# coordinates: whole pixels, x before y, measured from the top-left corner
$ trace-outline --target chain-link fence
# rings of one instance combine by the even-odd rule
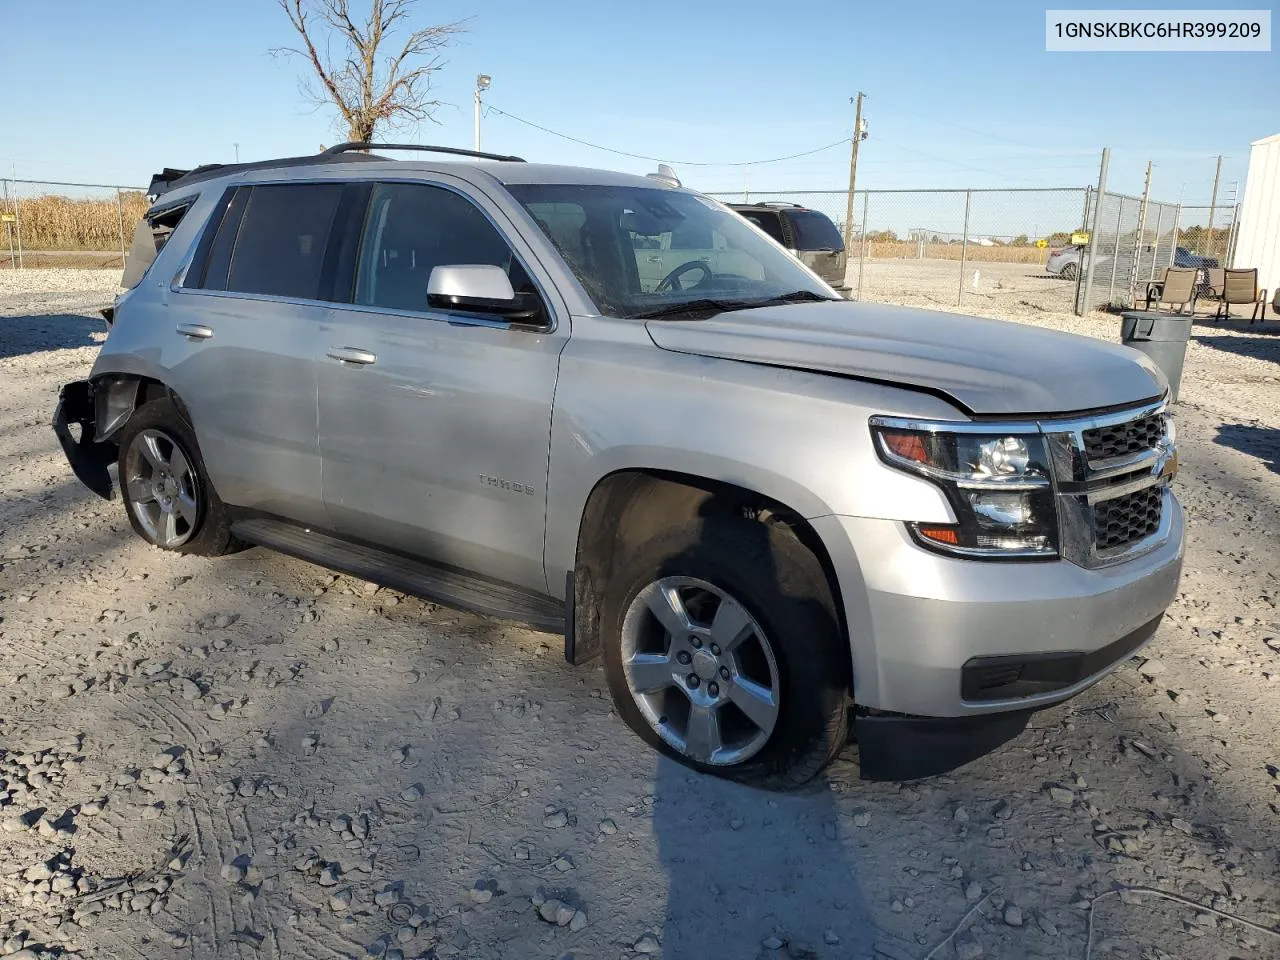
[[[1229,265],[1236,213],[1232,207],[1189,207],[1107,192],[1099,204],[1094,187],[948,190],[858,190],[854,197],[852,227],[845,232],[848,191],[780,191],[709,194],[726,202],[797,204],[826,213],[849,240],[847,282],[855,299],[933,306],[981,308],[994,315],[1049,311],[1070,313],[1131,304],[1167,267]],[[1095,261],[1091,285],[1087,281],[1091,249]]]
[[[0,184],[0,267],[24,268],[62,266],[122,267],[124,255],[135,224],[148,207],[144,188],[126,186],[12,179],[1,179]]]
[[[745,202],[794,202],[826,213],[849,239],[847,281],[854,298],[951,307],[980,304],[993,313],[1033,310],[1072,311],[1079,266],[1053,253],[1070,245],[1072,235],[1085,228],[1088,188],[997,190],[858,190],[854,198],[852,228],[845,233],[848,192],[750,192]],[[714,194],[727,202],[744,202],[743,194]]]
[[[1102,199],[1097,214],[1092,249],[1095,260],[1092,282],[1078,285],[1077,311],[1132,305],[1151,280],[1159,280],[1168,266],[1206,268],[1230,265],[1236,218],[1236,208],[1183,206],[1153,201],[1144,202],[1143,198],[1108,192]],[[1082,251],[1082,272],[1088,267],[1089,249]]]

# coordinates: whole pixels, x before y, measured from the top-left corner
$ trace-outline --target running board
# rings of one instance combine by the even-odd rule
[[[490,617],[518,622],[550,633],[563,633],[565,626],[564,605],[556,600],[515,587],[355,543],[279,520],[252,517],[234,522],[230,532],[239,539],[342,572],[430,601]]]

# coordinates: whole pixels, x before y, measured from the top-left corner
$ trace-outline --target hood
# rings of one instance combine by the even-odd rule
[[[1018,416],[1067,413],[1134,404],[1161,397],[1167,386],[1165,378],[1147,357],[1129,348],[1089,338],[1016,323],[912,308],[844,301],[787,305],[726,312],[705,320],[649,320],[646,327],[657,346],[675,352],[830,373],[907,387],[943,395],[968,413],[979,416]]]

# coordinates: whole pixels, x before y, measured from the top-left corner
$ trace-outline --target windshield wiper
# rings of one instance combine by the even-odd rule
[[[740,309],[755,303],[751,301],[736,301],[701,298],[673,304],[632,315],[636,319],[656,319],[688,314],[703,314],[708,316],[718,313]]]
[[[702,314],[707,316],[734,310],[742,310],[802,302],[836,302],[835,298],[827,297],[809,290],[800,290],[774,297],[755,300],[722,300],[701,298],[663,307],[633,315],[637,319],[654,319],[689,314]]]
[[[809,290],[799,290],[763,300],[753,301],[743,304],[739,309],[762,307],[791,303],[808,302],[836,302],[836,298],[828,297]]]

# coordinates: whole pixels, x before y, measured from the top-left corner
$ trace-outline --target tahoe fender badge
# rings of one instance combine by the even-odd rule
[[[532,485],[511,481],[498,477],[482,474],[478,474],[481,483],[501,489],[510,491],[514,493],[522,493],[530,496],[534,496],[535,490]]]

